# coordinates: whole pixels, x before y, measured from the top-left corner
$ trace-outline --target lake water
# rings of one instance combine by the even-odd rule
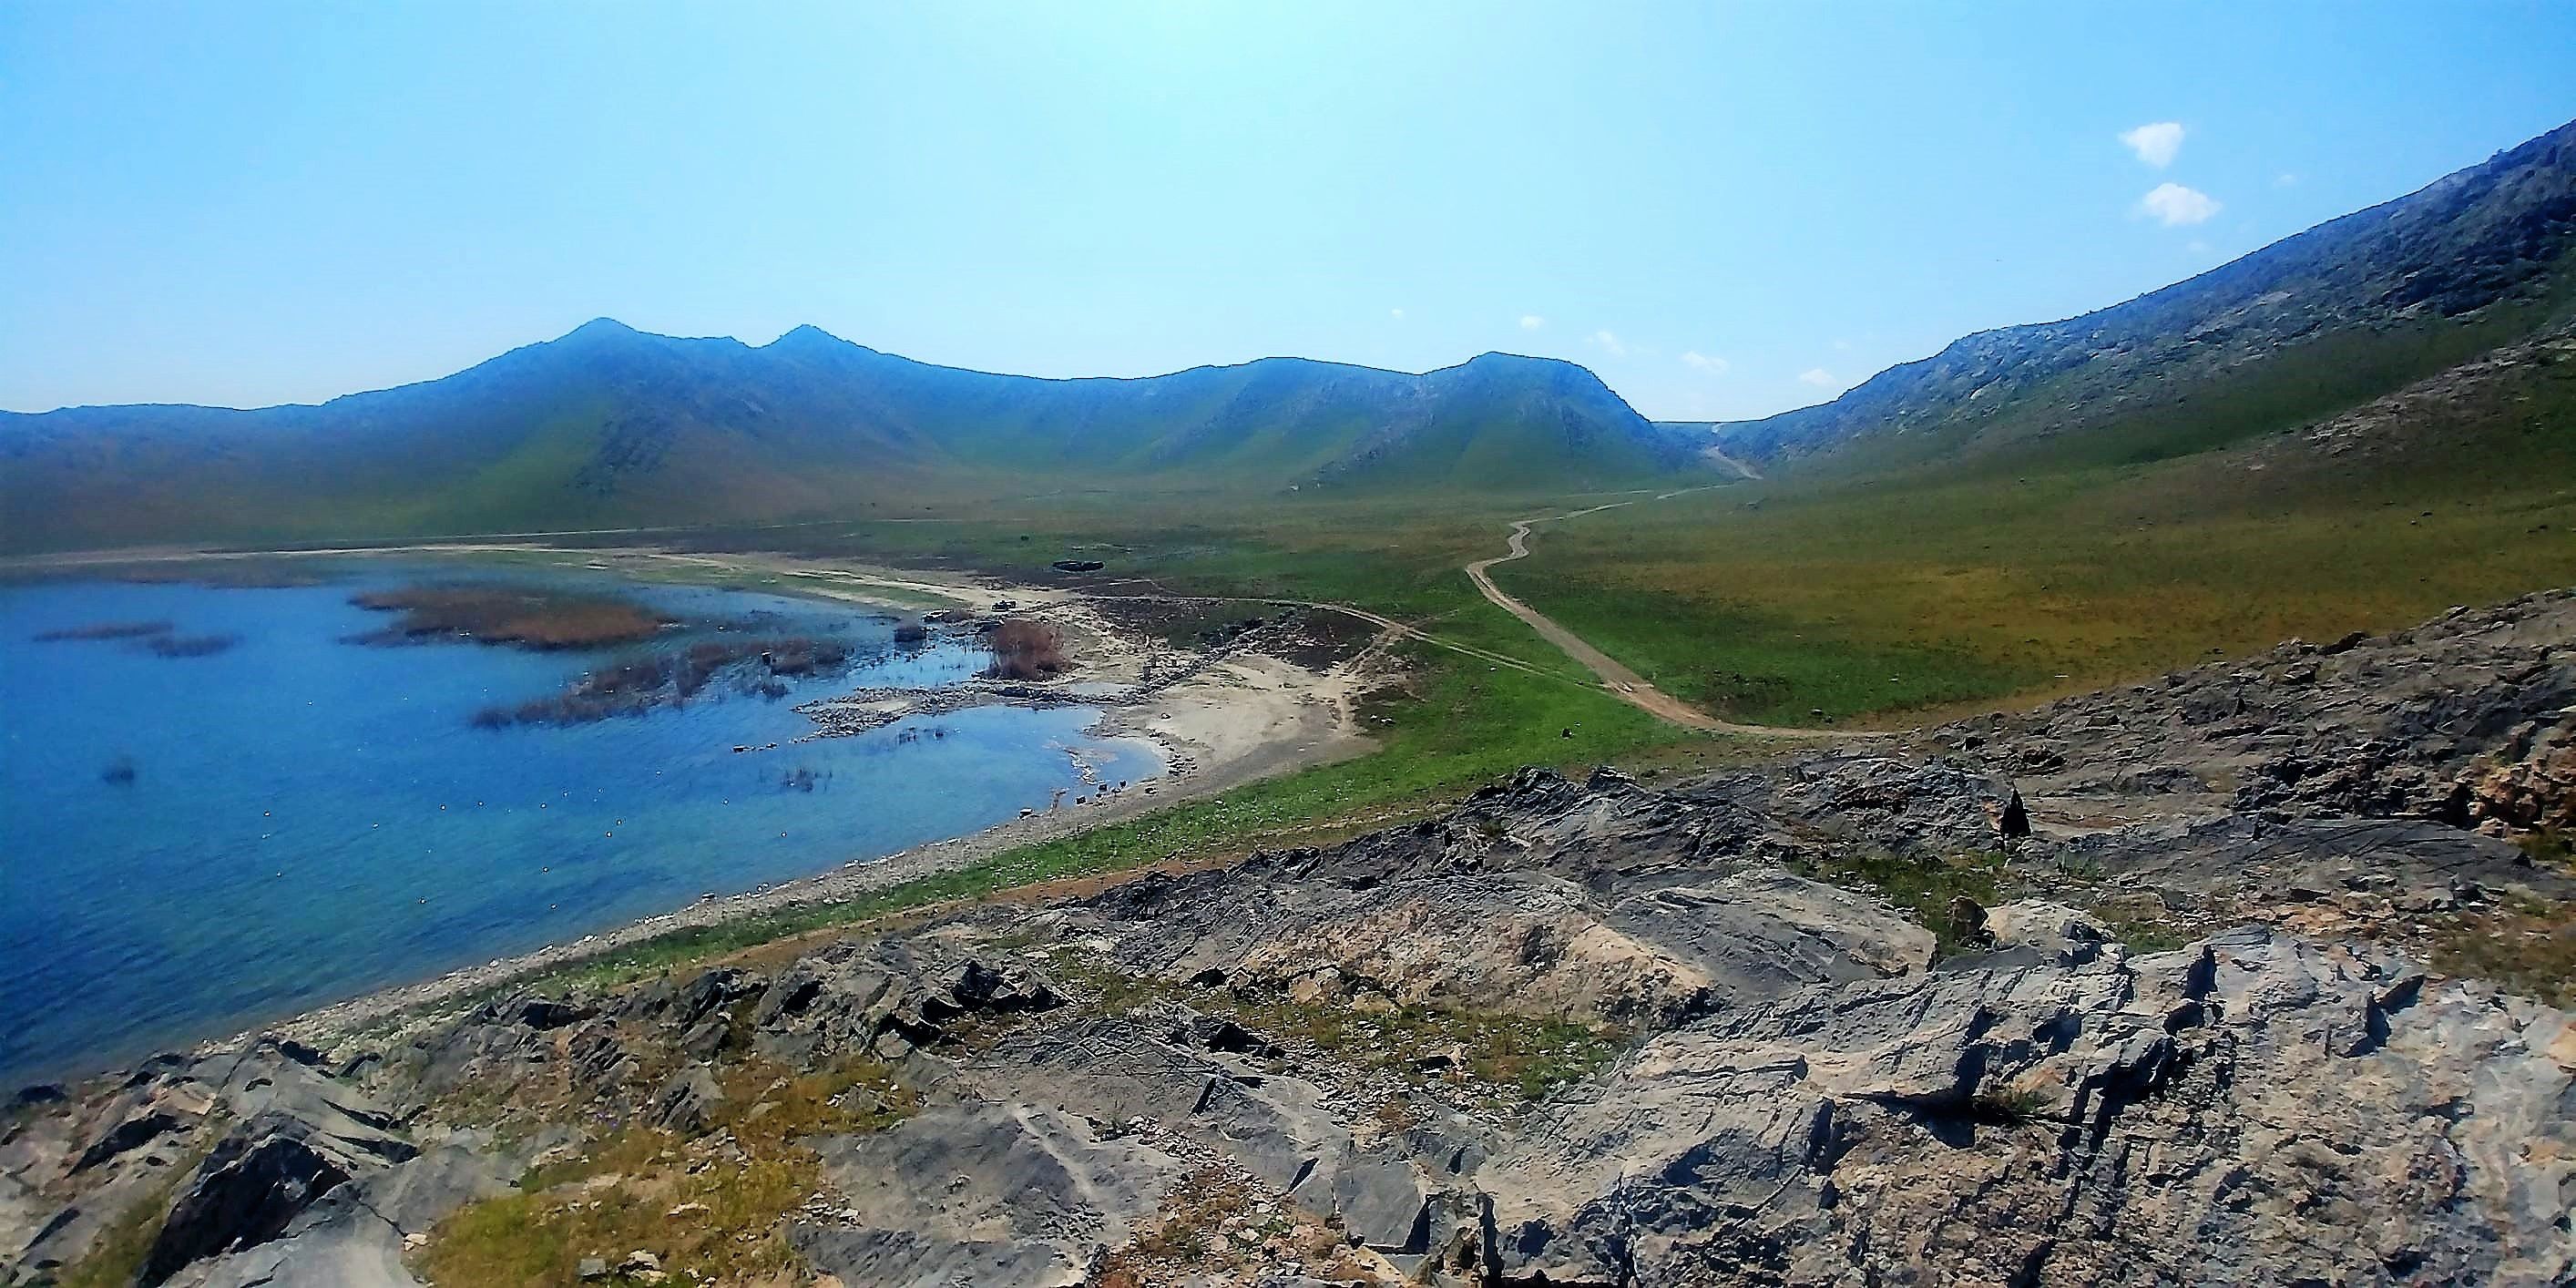
[[[856,662],[838,675],[793,681],[783,700],[740,693],[581,726],[474,727],[476,711],[547,696],[614,653],[540,653],[464,642],[376,648],[343,641],[392,620],[348,603],[357,590],[423,581],[425,570],[370,567],[321,586],[254,588],[82,581],[0,586],[0,1085],[72,1073],[469,964],[561,942],[719,893],[738,892],[987,827],[1083,782],[1077,757],[1111,781],[1147,778],[1163,768],[1150,744],[1086,736],[1096,711],[992,708],[904,721],[862,736],[791,743],[813,727],[793,705],[865,684],[936,685],[971,677],[988,657],[952,642],[897,647],[891,617],[837,605],[722,589],[606,584],[690,621],[847,641]],[[132,641],[32,639],[101,622],[165,620],[184,636],[238,635],[233,647],[201,656],[162,657]]]

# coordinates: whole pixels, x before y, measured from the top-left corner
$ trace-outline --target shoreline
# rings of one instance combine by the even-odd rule
[[[530,563],[570,572],[615,573],[633,580],[678,585],[708,584],[709,577],[672,574],[685,570],[743,579],[732,589],[841,603],[860,603],[905,610],[960,608],[989,613],[993,601],[1014,598],[1014,593],[961,577],[868,565],[838,566],[784,555],[683,553],[646,546],[558,547],[539,541],[488,540],[405,545],[324,547],[278,550],[106,550],[0,558],[0,577],[111,576],[116,569],[198,564],[219,566],[312,560],[432,558],[504,566]],[[1027,602],[1039,602],[1059,593],[1048,588],[1027,588]]]
[[[214,1052],[270,1034],[325,1047],[382,1022],[479,996],[515,980],[606,955],[675,931],[704,928],[801,907],[844,903],[913,880],[954,871],[1022,846],[1054,840],[1214,795],[1243,784],[1363,754],[1374,745],[1360,733],[1350,705],[1377,650],[1374,645],[1320,673],[1248,647],[1182,650],[1113,626],[1077,587],[1009,586],[996,581],[758,554],[709,555],[630,548],[568,550],[533,543],[503,542],[428,547],[105,555],[44,561],[59,572],[216,561],[437,555],[487,563],[533,559],[551,566],[668,584],[718,582],[739,589],[921,613],[928,603],[988,616],[1004,603],[1067,634],[1076,665],[1066,674],[1028,687],[1034,694],[980,693],[968,705],[1090,706],[1099,714],[1084,730],[1089,738],[1150,742],[1162,756],[1163,772],[1115,791],[1031,809],[981,830],[835,866],[778,884],[701,900],[560,943],[349,997],[217,1037],[179,1044],[179,1049]],[[867,713],[871,726],[931,712],[933,689],[870,712],[864,692],[846,693],[806,703],[817,737],[835,736],[828,709]],[[94,1070],[59,1080],[76,1084],[107,1071]]]
[[[674,931],[703,928],[801,907],[845,903],[913,880],[951,872],[1026,845],[1049,841],[1209,797],[1245,783],[1365,754],[1374,744],[1343,726],[1337,711],[1318,710],[1297,724],[1313,737],[1306,743],[1273,742],[1265,753],[1243,754],[1184,774],[1153,779],[1157,792],[1127,791],[1094,798],[1091,804],[1041,811],[966,835],[918,845],[875,860],[852,860],[837,868],[754,891],[704,900],[575,940],[453,971],[427,980],[381,989],[205,1043],[200,1049],[219,1049],[270,1034],[325,1048],[378,1022],[482,995],[512,982],[631,947]],[[1135,737],[1105,712],[1089,731],[1102,738]],[[1272,667],[1291,665],[1263,657]]]

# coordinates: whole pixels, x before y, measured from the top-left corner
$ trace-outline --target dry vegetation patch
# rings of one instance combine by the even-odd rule
[[[1328,1224],[1305,1216],[1279,1196],[1262,1194],[1249,1180],[1213,1166],[1191,1175],[1138,1237],[1102,1260],[1086,1281],[1086,1288],[1156,1288],[1187,1283],[1220,1284],[1249,1281],[1263,1271],[1278,1270],[1338,1284],[1373,1284],[1382,1282],[1377,1267],[1366,1264]]]
[[[1156,1001],[1174,1001],[1205,1013],[1223,1016],[1288,1051],[1283,1065],[1297,1064],[1296,1052],[1311,1051],[1361,1070],[1388,1072],[1415,1088],[1447,1083],[1466,1092],[1466,1099],[1498,1107],[1540,1100],[1558,1088],[1587,1078],[1612,1064],[1633,1045],[1634,1034],[1550,1017],[1515,1015],[1424,1005],[1357,1006],[1334,1000],[1299,1001],[1281,995],[1245,994],[1223,986],[1188,986],[1128,973],[1097,959],[1067,952],[1050,959],[1049,968],[1090,995],[1104,1011],[1126,1012]]]
[[[597,1257],[614,1267],[636,1250],[649,1253],[675,1281],[783,1288],[804,1282],[803,1264],[786,1237],[792,1218],[819,1216],[834,1203],[815,1153],[803,1142],[815,1137],[884,1130],[918,1109],[919,1097],[883,1062],[864,1058],[819,1074],[800,1074],[764,1060],[746,1059],[719,1075],[726,1094],[708,1131],[693,1138],[648,1126],[625,1126],[531,1169],[516,1193],[468,1206],[439,1224],[413,1258],[416,1271],[437,1288],[550,1288],[575,1282],[581,1260]]]
[[[1005,621],[990,634],[987,645],[995,658],[985,673],[988,677],[1024,681],[1048,678],[1064,671],[1070,664],[1059,632],[1048,624],[1024,619]]]
[[[651,638],[672,620],[638,603],[613,596],[529,587],[486,585],[419,586],[357,594],[350,601],[364,609],[400,614],[394,625],[355,637],[360,643],[390,645],[456,638],[542,650],[591,648],[635,642]]]
[[[797,638],[701,641],[682,649],[627,658],[583,675],[558,694],[509,706],[494,706],[478,712],[472,720],[478,727],[497,728],[515,724],[573,725],[686,704],[729,676],[734,691],[774,698],[786,696],[784,677],[802,677],[832,672],[849,663],[853,654],[848,645],[831,639]]]
[[[2529,898],[2509,898],[2500,906],[2465,912],[2450,918],[2433,941],[2428,964],[2446,975],[2485,979],[2560,1007],[2576,1007],[2576,903],[2555,903]]]

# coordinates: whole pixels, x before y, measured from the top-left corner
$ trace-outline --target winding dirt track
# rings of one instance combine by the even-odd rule
[[[1506,554],[1467,563],[1463,569],[1485,599],[1516,617],[1597,677],[1604,690],[1625,702],[1670,723],[1693,729],[1749,736],[1844,739],[1860,736],[1851,731],[1751,725],[1719,720],[1659,690],[1627,666],[1605,654],[1557,622],[1499,589],[1488,572],[1493,566],[1529,557],[1530,530],[1534,524],[1561,521],[1637,503],[1630,499],[1563,513],[1520,520],[1510,523]],[[1659,501],[1682,493],[1668,492],[1652,498]]]

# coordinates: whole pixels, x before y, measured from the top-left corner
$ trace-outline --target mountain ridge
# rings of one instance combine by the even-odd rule
[[[29,551],[177,540],[227,540],[854,517],[920,498],[967,499],[984,492],[1082,484],[1258,495],[1305,489],[1512,490],[1564,484],[1613,485],[1697,470],[1704,439],[1649,423],[1587,369],[1556,359],[1489,353],[1418,375],[1288,356],[1139,377],[1036,377],[972,371],[887,354],[803,324],[758,347],[730,337],[663,337],[604,317],[435,379],[307,403],[241,410],[160,403],[0,415],[0,547]]]
[[[289,401],[246,406],[178,401],[115,403],[71,403],[36,411],[0,410],[0,417],[35,417],[74,413],[151,409],[222,413],[252,413],[325,408],[349,400],[436,384],[517,355],[594,336],[618,336],[686,344],[730,345],[746,353],[764,353],[794,342],[800,345],[819,343],[873,357],[895,360],[915,367],[986,378],[1053,385],[1138,384],[1198,373],[1223,372],[1274,364],[1314,367],[1348,372],[1420,379],[1499,360],[1568,367],[1599,379],[1589,368],[1566,358],[1490,349],[1449,364],[1418,372],[1294,354],[1268,354],[1232,362],[1212,362],[1133,376],[1099,375],[1055,376],[995,371],[921,359],[861,344],[813,323],[800,323],[759,345],[728,335],[683,336],[645,330],[601,314],[556,336],[519,345],[450,373],[331,395],[317,401]],[[1716,423],[1649,420],[1656,424]]]
[[[2155,422],[2104,451],[2147,459],[2221,444],[2330,415],[2552,325],[2576,303],[2576,122],[2571,122],[2399,197],[2313,226],[2190,278],[2072,318],[1974,331],[1927,357],[1887,368],[1832,400],[1762,418],[1718,424],[1727,451],[1774,463],[1855,455],[1844,448],[1865,443],[1908,463],[1952,453],[1974,457],[2142,418]],[[2313,397],[2283,396],[2250,367],[2307,352],[2327,368]],[[2202,393],[2198,427],[2172,424],[2178,397]]]

